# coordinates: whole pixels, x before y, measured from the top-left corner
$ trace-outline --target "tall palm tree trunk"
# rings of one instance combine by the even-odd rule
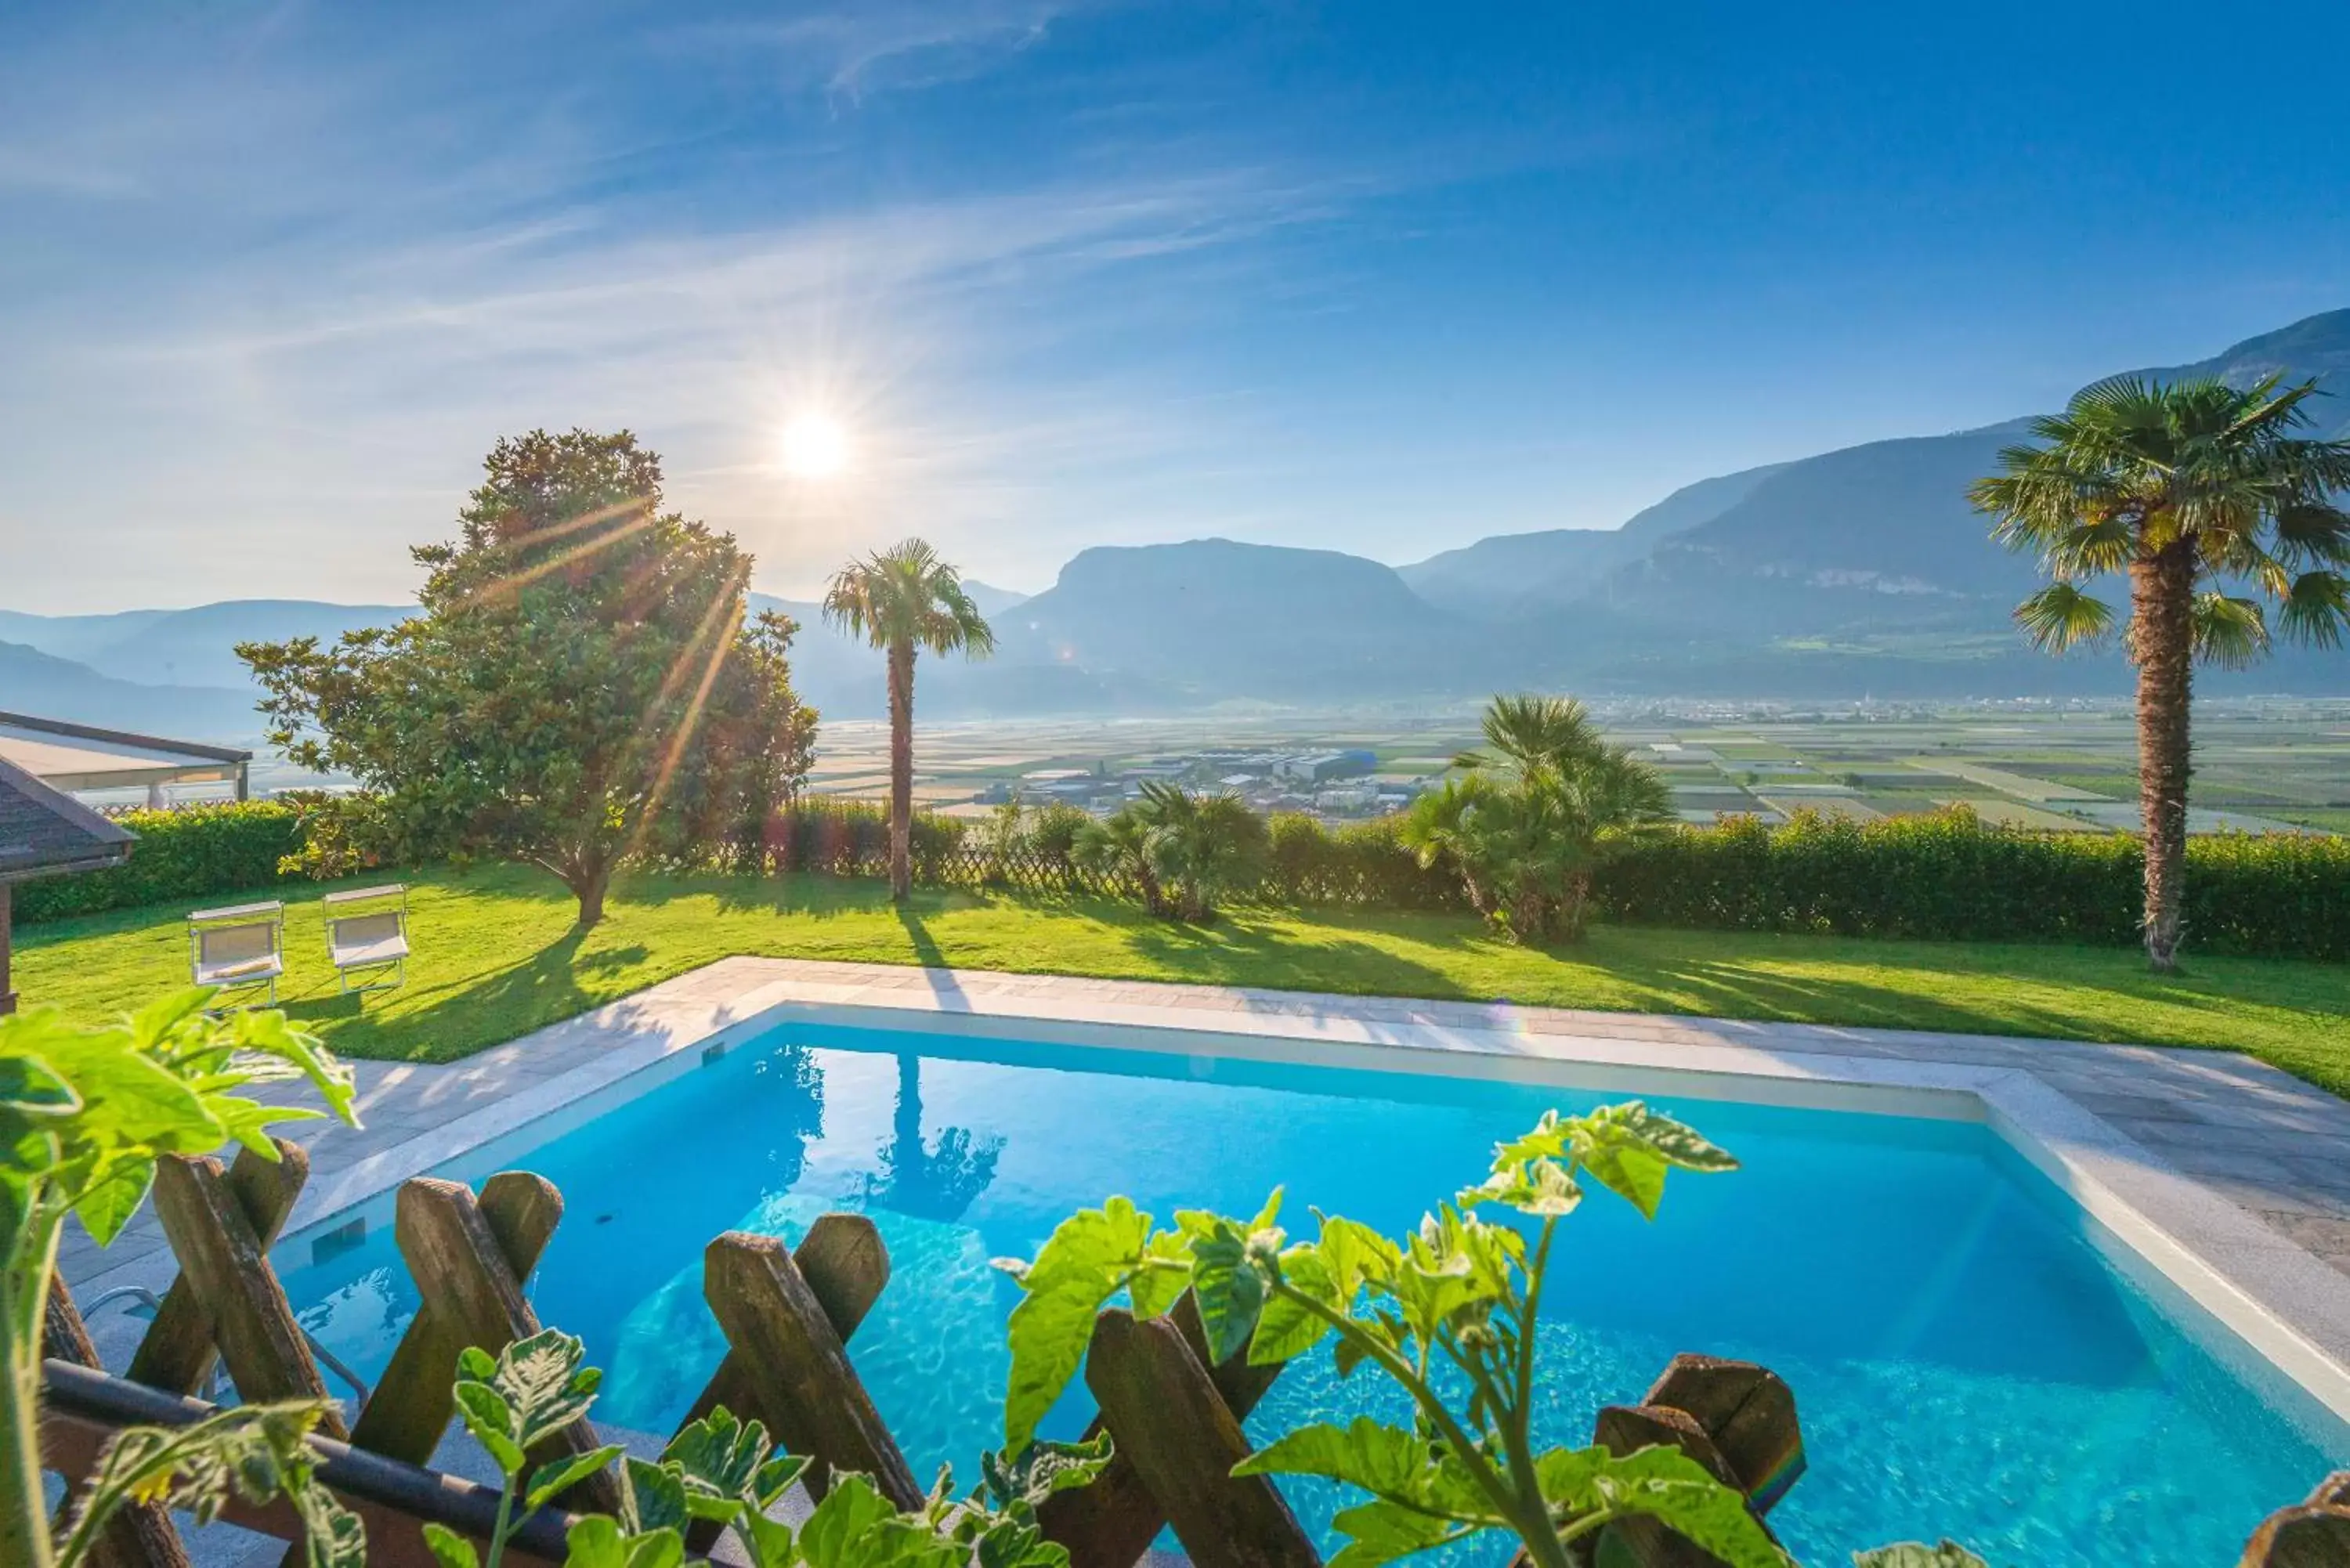
[[[2137,670],[2137,709],[2145,869],[2143,918],[2146,948],[2151,967],[2161,973],[2175,970],[2182,934],[2187,810],[2191,763],[2190,707],[2193,642],[2191,618],[2196,574],[2192,544],[2181,542],[2133,563],[2130,650]]]
[[[888,654],[888,676],[890,724],[890,882],[892,901],[905,902],[910,891],[910,843],[912,745],[911,731],[915,649],[910,639],[892,643]]]

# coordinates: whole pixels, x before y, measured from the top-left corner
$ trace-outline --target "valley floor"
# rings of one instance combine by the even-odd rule
[[[2350,966],[2192,956],[2187,975],[2158,980],[2135,950],[2052,946],[1933,943],[1603,926],[1578,946],[1542,952],[1495,941],[1468,918],[1432,914],[1238,912],[1201,929],[1165,925],[1118,904],[921,890],[906,910],[892,909],[879,884],[824,878],[639,877],[617,888],[606,921],[584,936],[573,930],[570,897],[540,872],[504,867],[422,874],[411,883],[413,960],[405,987],[362,999],[336,997],[312,885],[289,890],[284,1006],[347,1056],[452,1061],[730,954],[772,955],[1450,999],[1496,1000],[1565,1007],[2240,1049],[2339,1094],[2350,1095]],[[16,984],[26,1007],[53,1002],[78,1020],[105,1018],[187,982],[183,909],[176,905],[18,929]]]

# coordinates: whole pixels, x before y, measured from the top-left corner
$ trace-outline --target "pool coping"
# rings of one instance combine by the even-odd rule
[[[371,1208],[380,1223],[399,1183],[474,1155],[548,1118],[576,1126],[793,1018],[1128,1049],[1444,1075],[1496,1076],[1607,1092],[1656,1092],[1661,1082],[1679,1096],[1947,1117],[1982,1122],[2142,1260],[2338,1417],[2350,1422],[2350,1280],[2202,1179],[2178,1169],[2052,1082],[2084,1052],[2127,1050],[1970,1036],[1779,1026],[1459,1003],[786,960],[725,959],[497,1049],[513,1061],[544,1061],[548,1070],[482,1106],[313,1179],[289,1219],[280,1249],[346,1231]],[[76,1289],[103,1288],[140,1268],[136,1261],[76,1280]],[[2017,1048],[2042,1044],[2057,1054],[2044,1075]]]

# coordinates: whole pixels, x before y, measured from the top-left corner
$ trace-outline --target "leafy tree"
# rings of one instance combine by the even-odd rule
[[[769,613],[744,624],[744,592],[752,563],[730,537],[662,509],[660,462],[631,435],[576,431],[501,440],[460,517],[460,538],[411,552],[429,572],[419,615],[394,627],[350,632],[328,649],[309,639],[238,648],[265,690],[271,740],[304,767],[348,774],[382,799],[380,826],[398,856],[498,856],[541,866],[575,894],[582,929],[598,923],[615,868],[636,853],[694,858],[727,846],[758,846],[768,814],[793,798],[807,768],[816,717],[791,691],[786,655],[795,627]]]
[[[1570,698],[1495,697],[1482,721],[1487,749],[1455,759],[1464,775],[1416,800],[1400,831],[1425,867],[1444,860],[1457,867],[1471,906],[1518,941],[1580,939],[1586,926],[1593,873],[1615,846],[1614,834],[1668,817],[1670,795],[1659,775],[1624,748],[1607,742],[1583,706]]]
[[[2020,605],[2014,617],[2033,643],[2052,652],[2102,640],[2113,630],[2113,609],[2081,586],[2089,579],[2126,571],[2132,600],[2124,642],[2137,670],[2141,808],[2145,849],[2144,940],[2155,971],[2174,970],[2182,935],[2183,877],[2190,759],[2190,680],[2196,661],[2238,669],[2264,656],[2275,638],[2337,647],[2350,618],[2350,517],[2328,498],[2350,484],[2350,443],[2300,438],[2314,381],[2284,389],[2274,375],[2245,389],[2204,377],[2165,385],[2122,376],[2078,391],[2064,413],[2033,421],[2039,446],[2015,445],[2000,453],[2001,472],[1970,488],[1976,509],[1997,515],[1992,536],[2015,550],[2036,552],[2052,581]]]
[[[357,1127],[352,1075],[277,1012],[240,1012],[218,1021],[203,1011],[212,993],[199,988],[165,998],[106,1028],[75,1028],[52,1008],[0,1019],[0,1568],[67,1568],[96,1559],[106,1524],[131,1499],[160,1500],[209,1520],[234,1493],[256,1501],[284,1494],[309,1525],[309,1561],[318,1568],[353,1568],[364,1559],[358,1521],[315,1483],[306,1438],[323,1407],[298,1402],[243,1407],[175,1430],[128,1429],[109,1448],[59,1542],[52,1540],[42,1480],[36,1412],[45,1317],[61,1230],[70,1212],[102,1246],[120,1233],[144,1200],[162,1155],[208,1155],[231,1139],[276,1160],[271,1125],[321,1116],[317,1110],[266,1105],[239,1092],[255,1082],[306,1076],[336,1116]]]
[[[994,649],[993,633],[963,587],[958,568],[941,560],[929,543],[911,538],[843,568],[832,580],[822,607],[829,619],[885,652],[890,722],[890,874],[892,899],[903,902],[910,890],[910,867],[913,692],[917,655],[926,649],[941,657],[959,651],[972,658],[984,657]]]

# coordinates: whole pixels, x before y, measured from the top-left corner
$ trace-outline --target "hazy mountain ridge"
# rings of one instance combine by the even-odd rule
[[[0,640],[0,710],[185,739],[238,738],[257,734],[261,727],[250,691],[140,683],[109,678],[83,664],[21,643]]]
[[[1711,521],[1748,495],[1762,481],[1788,465],[1772,464],[1695,482],[1676,491],[1614,529],[1564,529],[1492,536],[1397,569],[1407,584],[1433,604],[1459,614],[1503,618],[1582,596],[1609,570],[1635,559],[1667,536]]]
[[[921,712],[939,717],[1164,711],[1232,701],[1312,704],[1472,696],[1502,687],[1569,686],[1584,691],[1762,697],[1957,696],[2126,691],[2127,668],[2112,654],[2054,661],[2016,640],[2008,612],[2037,580],[2033,563],[1993,545],[1965,490],[2029,431],[2022,419],[1966,431],[1872,442],[1685,485],[1614,531],[1565,529],[1492,537],[1398,568],[1339,552],[1211,540],[1083,550],[1035,597],[970,584],[1000,641],[991,660],[924,659],[917,693]],[[177,610],[52,618],[0,610],[0,707],[201,736],[258,732],[234,642],[339,632],[398,618],[404,607],[257,599]],[[2137,375],[2217,374],[2241,386],[2276,370],[2350,392],[2350,311],[2342,309],[2245,340],[2208,359]],[[878,715],[883,704],[880,655],[826,624],[813,604],[752,596],[801,621],[794,678],[805,698],[837,718]],[[2207,690],[2350,691],[2350,656],[2289,651],[2243,675],[2198,677]],[[2320,432],[2350,439],[2350,396],[2316,404]]]

